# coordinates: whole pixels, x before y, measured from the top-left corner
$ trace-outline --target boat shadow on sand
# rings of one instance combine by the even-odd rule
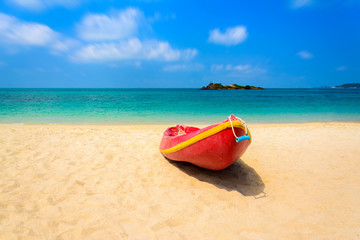
[[[264,193],[265,185],[261,178],[256,171],[245,163],[240,159],[233,164],[227,168],[222,170],[216,171],[204,169],[196,166],[190,163],[170,160],[165,157],[171,164],[187,174],[201,181],[207,182],[212,184],[220,188],[225,189],[229,191],[233,190],[237,191],[245,196],[253,196],[256,198],[266,197],[266,193]]]

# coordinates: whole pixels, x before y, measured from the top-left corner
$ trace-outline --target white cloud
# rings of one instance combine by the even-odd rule
[[[266,69],[258,66],[253,66],[249,64],[238,65],[226,64],[228,65],[218,64],[213,64],[210,69],[214,72],[223,73],[227,72],[229,77],[253,77],[261,75],[266,73],[267,71]]]
[[[338,71],[344,71],[348,68],[345,66],[340,66],[335,69]]]
[[[63,37],[55,41],[54,42],[51,47],[52,47],[53,51],[58,52],[65,52],[69,51],[80,44],[78,41],[73,39]]]
[[[220,64],[213,64],[211,67],[211,71],[218,71],[223,69],[224,67],[224,65]]]
[[[47,48],[53,54],[57,54],[66,52],[71,60],[77,62],[104,62],[112,60],[133,60],[137,61],[142,60],[170,61],[185,60],[189,60],[193,58],[198,54],[197,50],[192,48],[180,49],[173,48],[167,41],[162,41],[155,39],[139,39],[138,28],[147,24],[142,12],[137,9],[128,8],[121,11],[116,11],[112,16],[90,14],[85,17],[81,23],[77,25],[78,35],[85,41],[81,42],[77,40],[66,37],[43,24],[23,21],[7,14],[0,13],[0,47],[4,47],[8,49],[23,47],[40,47]]]
[[[234,70],[243,71],[244,71],[248,70],[252,67],[248,64],[244,65],[240,65],[234,66]]]
[[[168,42],[164,42],[155,40],[150,40],[142,42],[137,38],[130,38],[132,39],[116,42],[118,43],[104,43],[90,44],[82,48],[78,51],[72,56],[72,60],[76,61],[85,62],[92,62],[114,60],[124,60],[128,59],[147,60],[172,61],[183,59],[181,60],[185,60],[190,59],[197,55],[197,49],[189,49],[181,50],[173,49]]]
[[[9,0],[7,2],[11,3],[20,7],[32,10],[39,10],[43,8],[43,5],[41,1],[37,0],[15,0],[11,1]]]
[[[96,41],[117,40],[124,39],[135,36],[143,18],[142,12],[137,9],[131,8],[127,8],[126,10],[118,11],[109,16],[101,14],[89,14],[82,19],[81,23],[77,25],[76,29],[79,37],[85,40],[90,41]]]
[[[48,27],[49,26],[38,24],[23,24],[16,26],[16,28],[10,30],[7,34],[8,39],[13,42],[26,45],[30,45],[43,46],[47,45],[57,39],[57,34]]]
[[[7,0],[8,4],[14,5],[23,8],[34,11],[40,11],[50,7],[61,6],[69,8],[77,6],[81,1],[82,0]]]
[[[186,71],[199,71],[203,69],[205,67],[201,64],[197,63],[198,64],[178,64],[166,66],[163,69],[163,71],[169,72]]]
[[[159,12],[155,12],[155,14],[153,16],[147,17],[147,20],[152,23],[158,21],[165,21],[172,20],[176,19],[176,14],[173,13],[164,15]]]
[[[12,16],[0,13],[0,35],[3,41],[8,42],[13,44],[26,45],[45,46],[57,39],[57,33],[50,29],[48,26],[36,23],[30,23],[21,21]]]
[[[125,8],[127,9],[112,12],[110,15],[98,14],[89,14],[83,18],[81,22],[76,27],[78,36],[89,43],[76,51],[71,57],[72,61],[87,62],[97,62],[113,60],[148,60],[169,61],[184,60],[191,59],[198,54],[196,49],[183,49],[181,50],[172,48],[168,42],[156,40],[143,40],[138,37],[140,28],[148,25],[147,21],[143,14],[140,10],[133,8]]]
[[[0,13],[0,43],[3,43],[7,45],[30,46],[47,47],[54,51],[65,51],[69,49],[70,45],[75,43],[75,41],[63,37],[58,33],[54,31],[46,25],[35,23],[22,21],[12,16]]]
[[[312,0],[293,0],[292,3],[292,7],[295,8],[299,8],[311,5],[312,4]]]
[[[211,71],[218,71],[222,70],[231,71],[236,71],[243,72],[250,71],[253,67],[249,64],[241,65],[237,65],[227,64],[225,67],[223,64],[217,65],[218,64],[213,64],[211,67]]]
[[[313,58],[313,54],[305,50],[301,51],[296,54],[301,58],[305,59],[309,59]]]
[[[219,29],[217,28],[210,31],[210,33],[208,41],[216,44],[229,45],[236,45],[242,42],[247,38],[248,34],[245,26],[235,26],[237,27],[227,28],[225,32],[226,33],[221,33]]]
[[[253,77],[265,74],[266,72],[267,74],[267,69],[261,67],[255,66],[248,66],[250,67],[242,70],[237,70],[235,66],[231,72],[229,76],[232,77]]]

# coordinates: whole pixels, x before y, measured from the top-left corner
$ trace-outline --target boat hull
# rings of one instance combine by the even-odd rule
[[[226,120],[218,124],[213,125],[203,129],[199,129],[192,127],[180,126],[185,129],[192,128],[185,134],[179,135],[173,134],[169,134],[169,132],[174,132],[174,128],[168,128],[165,132],[160,145],[160,150],[165,157],[171,160],[188,162],[200,167],[213,170],[220,170],[226,168],[231,165],[243,155],[250,144],[251,140],[244,140],[240,142],[236,142],[232,128],[227,119]],[[234,131],[237,136],[242,136],[246,134],[245,130],[235,116],[233,120],[234,126]],[[210,135],[201,139],[200,135]],[[188,143],[191,142],[191,144],[186,144],[185,148],[183,143]],[[183,146],[177,147],[182,144]]]

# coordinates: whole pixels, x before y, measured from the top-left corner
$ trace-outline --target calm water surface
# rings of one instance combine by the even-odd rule
[[[225,119],[230,114],[235,114],[250,123],[280,123],[346,121],[360,121],[360,89],[271,89],[246,91],[242,90],[236,91],[232,90],[204,91],[196,89],[0,89],[0,123],[184,123],[188,122],[199,123],[217,122]]]

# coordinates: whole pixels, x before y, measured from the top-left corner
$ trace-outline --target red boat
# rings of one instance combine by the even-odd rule
[[[169,160],[188,162],[200,167],[213,170],[220,170],[226,168],[232,164],[244,154],[251,142],[251,136],[245,122],[239,118],[235,117],[234,115],[230,115],[229,118],[221,122],[201,129],[190,126],[177,125],[176,127],[170,127],[164,132],[162,140],[160,144],[160,151]]]

